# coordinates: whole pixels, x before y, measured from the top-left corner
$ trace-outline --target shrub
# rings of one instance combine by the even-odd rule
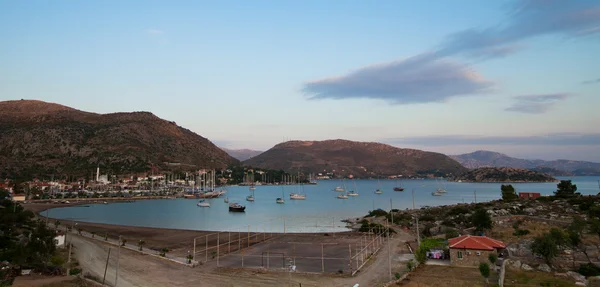
[[[69,275],[73,275],[72,276],[80,274],[82,271],[82,269],[80,268],[74,268],[70,270]]]
[[[400,273],[395,273],[395,277],[396,279],[400,279],[401,275]]]
[[[388,213],[385,211],[380,209],[376,209],[378,210],[369,211],[369,215],[368,213],[367,217],[375,217],[386,216]]]
[[[460,236],[460,235],[458,231],[454,229],[449,228],[445,230],[445,238],[447,239],[454,238]]]
[[[516,229],[514,233],[512,234],[515,236],[522,236],[526,235],[530,233],[530,231],[526,229]]]
[[[431,221],[431,222],[435,221],[435,217],[431,216],[433,215],[426,214],[424,215],[423,215],[419,217],[419,221]]]
[[[592,276],[596,276],[600,275],[600,267],[596,266],[597,265],[590,263],[586,263],[588,264],[583,264],[578,267],[577,272],[587,277]]]

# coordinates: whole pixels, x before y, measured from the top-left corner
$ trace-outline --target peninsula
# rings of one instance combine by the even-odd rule
[[[476,168],[452,178],[450,180],[461,182],[557,182],[558,180],[553,177],[546,174],[526,169],[505,167],[484,167],[482,168]]]

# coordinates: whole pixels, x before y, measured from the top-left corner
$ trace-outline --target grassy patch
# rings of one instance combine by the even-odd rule
[[[574,286],[575,281],[569,278],[563,277],[559,277],[555,276],[551,273],[539,272],[513,271],[507,270],[505,278],[504,285],[508,287],[509,286],[550,286],[561,287]]]

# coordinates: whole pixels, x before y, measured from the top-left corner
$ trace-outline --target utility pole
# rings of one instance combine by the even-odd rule
[[[119,243],[118,249],[117,260],[117,264],[115,278],[115,287],[117,286],[118,279],[119,267],[120,249],[121,245],[121,241],[122,239],[120,235],[119,238],[118,245]]]
[[[390,281],[392,278],[392,273],[391,268],[392,270],[391,263],[391,244],[390,227],[389,222],[386,218],[387,228],[388,226],[388,232],[387,236],[388,240],[388,257],[389,273]]]
[[[475,205],[477,203],[476,192],[476,190],[474,190],[474,197]]]
[[[106,285],[105,284],[105,282],[107,270],[108,265],[111,251],[111,248],[109,248],[108,253],[107,259],[105,267],[104,275],[103,277],[102,286]]]
[[[417,249],[420,245],[420,238],[419,225],[418,216],[415,212],[416,225],[417,237],[417,244],[418,242]],[[412,189],[412,196],[413,206],[413,210],[416,210],[415,206],[414,193],[414,189]]]
[[[70,275],[70,269],[71,255],[71,251],[72,245],[73,244],[69,243],[69,248],[67,264],[67,275]]]
[[[393,213],[392,198],[390,198],[390,210],[391,222],[392,226],[394,222],[393,217]]]

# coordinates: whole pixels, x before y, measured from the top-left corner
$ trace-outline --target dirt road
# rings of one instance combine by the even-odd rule
[[[299,286],[299,282],[304,286],[352,286],[357,283],[361,286],[380,286],[389,281],[389,269],[386,243],[386,247],[381,250],[378,256],[353,277],[344,277],[333,275],[305,274],[282,272],[266,272],[259,270],[217,268],[215,261],[195,268],[186,267],[154,257],[123,249],[120,254],[118,286],[215,286]],[[101,242],[88,239],[74,235],[72,241],[75,247],[75,255],[84,271],[101,280],[103,276],[109,247]],[[411,234],[399,233],[390,242],[393,251],[392,262],[392,275],[403,270],[406,256],[397,255],[406,252],[403,241],[412,239]],[[112,248],[105,281],[113,287],[115,281],[116,261],[117,250],[113,246],[109,246]]]

